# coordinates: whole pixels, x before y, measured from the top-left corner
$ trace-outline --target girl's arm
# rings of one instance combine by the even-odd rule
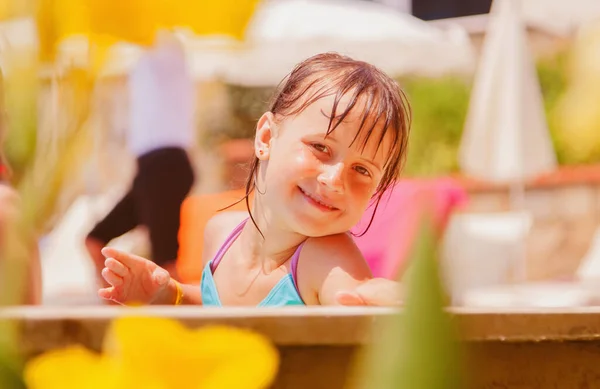
[[[361,253],[350,236],[346,234],[340,234],[326,237],[309,239],[302,251],[298,269],[298,281],[301,294],[307,304],[334,305],[395,306],[401,304],[400,293],[400,284],[390,280],[379,278],[373,278],[370,270]]]
[[[176,303],[179,285],[182,292],[182,304],[202,304],[200,288],[198,285],[181,285],[171,278],[168,271],[158,266],[153,262],[141,257],[105,246],[101,253],[107,258],[101,275],[111,286],[98,290],[99,297],[122,304],[140,304],[172,305]]]
[[[202,305],[201,289],[199,285],[179,284],[182,290],[183,297],[180,305]],[[168,284],[163,293],[157,300],[152,303],[155,305],[174,305],[176,301],[177,295],[177,284],[175,280],[171,279]]]

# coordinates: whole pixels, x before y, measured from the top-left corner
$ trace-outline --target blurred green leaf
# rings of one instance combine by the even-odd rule
[[[4,321],[0,321],[0,389],[25,389],[26,387],[22,379],[22,370],[23,368],[22,361],[14,347],[14,341],[16,337],[16,328],[12,322]]]
[[[468,80],[452,77],[429,78],[421,77],[412,77],[399,81],[406,94],[411,105],[413,119],[409,143],[409,151],[405,168],[405,174],[413,176],[418,175],[423,176],[445,174],[458,170],[457,153],[461,138],[469,102],[470,86]]]
[[[3,120],[7,134],[4,149],[13,173],[11,180],[14,184],[18,184],[27,170],[32,164],[35,157],[37,137],[38,88],[37,61],[36,52],[29,50],[8,50],[4,55],[8,69],[2,83],[4,92],[3,99],[5,110]]]
[[[41,150],[35,149],[33,155],[28,155],[22,171],[15,185],[20,197],[19,211],[6,229],[4,243],[0,248],[0,255],[3,259],[0,263],[0,284],[2,288],[0,295],[0,305],[13,305],[22,303],[28,272],[36,244],[36,238],[46,231],[50,223],[57,215],[58,205],[62,191],[73,177],[76,177],[84,159],[89,154],[91,146],[91,136],[85,125],[88,113],[92,82],[87,72],[74,72],[68,74],[61,81],[61,103],[66,110],[67,117],[59,129],[49,129],[56,131],[54,145],[40,145]]]
[[[456,331],[451,318],[445,310],[446,298],[439,275],[439,269],[436,252],[436,239],[432,231],[428,226],[424,226],[415,244],[410,267],[406,275],[406,298],[403,313],[394,316],[380,328],[374,328],[374,344],[359,357],[358,370],[358,378],[349,386],[356,389],[392,389],[454,389],[463,388],[463,370],[461,352]]]
[[[14,362],[18,359],[14,355],[7,353],[0,348],[0,388],[5,389],[26,389],[25,383],[23,381],[21,377],[21,369],[17,362]]]

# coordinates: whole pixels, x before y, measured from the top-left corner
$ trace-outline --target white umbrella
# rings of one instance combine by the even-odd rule
[[[560,35],[566,36],[571,34],[581,26],[596,19],[600,18],[600,1],[596,0],[523,0],[522,10],[523,16],[529,24],[537,26]]]
[[[372,63],[392,75],[412,73],[435,75],[452,72],[459,73],[471,73],[475,64],[475,54],[467,32],[456,25],[441,29],[410,15],[379,4],[357,0],[265,0],[259,6],[247,28],[245,41],[241,43],[225,37],[198,37],[181,32],[189,57],[192,70],[197,80],[218,79],[231,83],[250,86],[269,86],[277,84],[297,63],[317,53],[335,51]],[[122,44],[114,49],[104,70],[104,75],[120,75],[126,73],[139,57],[142,48],[131,45]],[[75,38],[63,43],[61,52],[67,61],[86,61],[87,43]]]
[[[523,207],[525,181],[547,171],[553,170],[556,165],[556,157],[547,127],[541,92],[536,72],[527,44],[527,39],[517,2],[520,0],[496,0],[493,4],[485,40],[477,73],[475,78],[458,161],[463,171],[469,175],[489,181],[510,184],[512,207],[518,209]],[[523,242],[517,269],[521,279],[526,279],[526,247]]]
[[[494,182],[519,184],[544,172],[554,169],[556,165],[556,159],[547,126],[540,87],[535,68],[527,44],[527,40],[520,16],[516,0],[496,0],[493,4],[487,33],[478,69],[475,78],[459,156],[460,165],[463,171],[469,175]]]
[[[473,70],[475,61],[474,51],[467,33],[457,26],[442,30],[408,14],[399,12],[380,4],[355,0],[279,0],[264,2],[257,10],[247,29],[245,47],[231,54],[228,64],[221,63],[220,76],[228,82],[246,85],[272,85],[278,83],[299,61],[318,53],[333,51],[372,63],[392,75],[412,73],[435,75],[451,72],[467,73]],[[206,66],[205,50],[199,50],[195,63]]]

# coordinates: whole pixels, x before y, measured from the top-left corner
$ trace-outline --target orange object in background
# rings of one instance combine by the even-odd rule
[[[180,210],[181,218],[178,238],[179,242],[179,249],[176,267],[180,280],[185,283],[199,284],[203,269],[202,256],[204,240],[204,229],[208,221],[222,209],[231,206],[220,212],[241,211],[246,211],[246,201],[237,202],[245,196],[245,188],[249,170],[248,166],[255,157],[253,139],[230,139],[219,146],[219,155],[223,158],[224,176],[230,190],[223,192],[211,194],[190,195],[183,203]]]
[[[194,284],[199,284],[203,270],[202,255],[204,240],[204,229],[208,221],[222,209],[231,205],[243,198],[245,192],[244,188],[215,194],[195,195],[189,196],[183,203],[181,207],[181,216],[179,234],[179,252],[176,266],[181,281],[185,283]],[[242,211],[246,210],[246,201],[242,201],[221,212],[238,211]]]

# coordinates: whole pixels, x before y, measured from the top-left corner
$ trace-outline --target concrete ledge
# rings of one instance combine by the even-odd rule
[[[177,319],[191,328],[214,324],[222,324],[251,329],[266,335],[278,346],[324,346],[359,345],[368,342],[368,325],[384,319],[395,311],[383,309],[366,310],[362,309],[300,308],[283,309],[171,307],[132,308],[114,307],[79,307],[59,308],[49,307],[47,308],[22,308],[6,309],[0,312],[0,319],[15,321],[21,325],[22,343],[22,351],[29,355],[74,343],[81,343],[94,349],[99,349],[105,332],[111,320],[117,317],[130,315],[139,316],[159,316]]]
[[[44,351],[78,343],[98,351],[109,322],[115,317],[127,315],[165,316],[178,319],[191,328],[211,324],[224,324],[253,329],[266,335],[273,340],[280,350],[281,366],[274,388],[344,388],[351,371],[356,349],[370,340],[369,326],[385,320],[398,311],[392,309],[368,308],[290,308],[286,309],[167,307],[133,308],[107,307],[37,307],[0,310],[0,320],[14,321],[21,326],[20,349],[27,358]],[[600,388],[600,308],[579,308],[575,309],[550,309],[490,311],[479,309],[450,309],[460,329],[467,353],[469,389],[506,388]]]
[[[110,321],[115,317],[131,315],[163,316],[177,319],[192,328],[210,324],[224,324],[252,329],[265,334],[278,345],[320,346],[361,345],[369,341],[369,326],[381,322],[398,310],[383,308],[361,308],[329,307],[272,309],[266,308],[230,308],[160,307],[129,308],[117,307],[21,307],[0,310],[0,319],[13,320],[21,324],[23,337],[30,351],[37,352],[79,340],[90,347],[97,347]],[[600,308],[591,308],[515,310],[449,309],[457,323],[464,341],[534,342],[541,341],[579,341],[600,339]]]

